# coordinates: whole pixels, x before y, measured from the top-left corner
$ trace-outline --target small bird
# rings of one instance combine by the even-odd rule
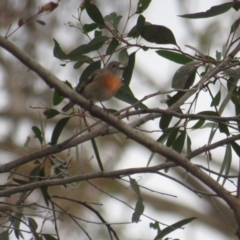
[[[122,76],[123,70],[125,67],[120,63],[116,61],[112,61],[105,67],[101,69],[96,70],[83,84],[77,91],[80,94],[87,99],[89,99],[95,102],[101,102],[106,101],[113,97],[115,95],[122,85]],[[75,104],[76,103],[70,102],[61,109],[65,112],[71,109]]]

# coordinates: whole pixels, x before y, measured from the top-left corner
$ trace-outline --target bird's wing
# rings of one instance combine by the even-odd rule
[[[93,74],[89,76],[89,78],[85,80],[76,87],[76,91],[79,93],[82,93],[83,89],[95,79],[97,75],[100,75],[104,72],[103,69],[100,69],[96,70]]]

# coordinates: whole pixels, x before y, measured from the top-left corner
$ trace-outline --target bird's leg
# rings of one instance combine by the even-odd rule
[[[104,103],[100,102],[101,105],[106,112],[107,110],[103,104]]]

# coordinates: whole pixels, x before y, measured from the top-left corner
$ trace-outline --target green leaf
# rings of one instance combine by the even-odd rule
[[[19,197],[16,203],[17,204],[19,205],[25,202],[27,198],[31,193],[33,190],[25,190],[27,191],[23,191],[21,192]]]
[[[224,171],[225,175],[228,175],[231,167],[232,158],[232,154],[231,145],[229,144],[227,144],[225,154],[221,168],[219,174],[223,174]],[[222,185],[224,185],[227,179],[228,178],[224,178]],[[222,176],[218,176],[217,181],[219,181],[221,177]]]
[[[54,57],[55,57],[61,60],[67,59],[67,55],[64,53],[59,44],[55,39],[53,39],[54,41],[54,46],[53,53]]]
[[[159,127],[160,125],[160,129],[164,130],[164,129],[168,128],[169,125],[172,119],[172,116],[170,115],[163,115],[160,120]]]
[[[58,111],[54,109],[48,109],[43,112],[43,113],[46,117],[46,119],[50,119],[58,115],[59,115],[59,111]]]
[[[205,120],[203,119],[199,119],[201,120],[198,120],[196,124],[191,128],[193,129],[198,129],[202,127],[205,122]]]
[[[132,216],[132,222],[139,222],[140,218],[140,217],[142,214],[144,210],[143,200],[141,194],[139,186],[136,180],[130,177],[129,176],[130,181],[130,185],[132,190],[137,194],[138,198],[138,200],[136,204],[135,211]]]
[[[238,28],[240,23],[240,18],[238,18],[232,25],[230,30],[230,34],[235,32]]]
[[[179,64],[186,64],[193,61],[191,58],[181,54],[170,51],[164,50],[159,50],[155,52],[157,53],[157,54],[169,60]]]
[[[192,61],[179,68],[174,75],[172,81],[172,86],[173,88],[182,89],[188,89],[193,84],[195,77],[196,72],[201,63],[198,61]]]
[[[103,25],[104,25],[104,20],[101,13],[95,4],[91,4],[90,1],[91,0],[85,0],[85,4],[86,10],[89,16],[92,20],[98,24]]]
[[[224,123],[219,122],[218,124],[219,130],[221,133],[225,133],[228,137],[230,135],[227,125]]]
[[[141,13],[146,10],[151,2],[151,0],[139,0],[137,7],[136,13],[140,14]]]
[[[13,217],[13,224],[12,222],[13,226],[14,232],[17,239],[19,239],[20,236],[23,240],[24,238],[21,231],[20,229],[19,231],[21,222],[22,214],[20,213],[16,213],[15,216],[11,216]]]
[[[29,174],[29,182],[37,182],[38,181],[38,177],[41,169],[42,168],[40,164],[38,165],[34,168],[33,168]]]
[[[50,196],[48,193],[48,188],[46,187],[41,187],[40,189],[44,200],[47,206],[49,206],[49,202]],[[46,178],[45,171],[43,167],[40,169],[39,176],[41,177],[40,180],[40,181],[44,178]]]
[[[0,239],[5,240],[9,240],[9,235],[8,230],[6,230],[0,233]]]
[[[127,36],[132,38],[136,38],[140,36],[140,33],[137,32],[137,29],[135,25],[129,32]]]
[[[130,186],[133,191],[139,196],[137,197],[142,197],[141,194],[139,186],[136,180],[130,177],[129,176],[130,182]]]
[[[137,36],[137,37],[140,36],[141,32],[142,34],[143,28],[145,25],[145,17],[141,15],[139,15],[136,26]]]
[[[33,133],[34,131],[35,136],[39,141],[42,145],[43,140],[43,136],[41,131],[38,127],[34,126],[32,128]]]
[[[221,60],[222,54],[221,52],[217,51],[216,52],[216,60],[219,61]]]
[[[190,138],[187,134],[187,154],[190,154],[192,151],[191,147],[192,143]]]
[[[75,69],[79,68],[83,63],[85,63],[90,63],[94,61],[89,57],[85,55],[78,55],[76,51],[75,53],[71,55],[69,59],[73,61],[78,61],[74,66]],[[82,63],[80,66],[79,62],[81,62]]]
[[[124,89],[128,89],[126,88],[129,87],[133,72],[135,64],[135,56],[136,52],[134,52],[130,54],[128,59],[128,63],[125,69],[124,69],[122,77],[123,77],[124,81]]]
[[[42,234],[42,235],[45,239],[46,240],[58,240],[52,236],[48,234]]]
[[[205,124],[204,125],[202,128],[202,129],[205,128],[212,128],[210,129],[215,128],[218,126],[215,126],[215,123],[211,122],[209,122]]]
[[[95,139],[91,139],[92,146],[97,160],[99,166],[101,171],[105,171],[104,170],[100,156],[97,145]],[[88,127],[88,123],[85,117],[84,118],[84,122],[87,127]],[[91,132],[90,128],[88,131]]]
[[[209,145],[212,141],[215,134],[218,129],[217,125],[218,126],[217,122],[216,124],[215,122],[212,126],[210,134],[208,139],[208,143]]]
[[[118,46],[120,45],[119,41],[115,38],[113,38],[107,49],[106,54],[109,55],[113,54]]]
[[[158,142],[163,144],[168,138],[169,134],[166,132],[165,132],[157,139],[157,143]],[[168,130],[170,130],[169,128]]]
[[[104,171],[103,165],[101,159],[98,149],[95,139],[91,139],[92,146],[94,151],[95,155],[96,158],[101,171]]]
[[[137,222],[135,223],[139,222],[140,218],[144,211],[145,205],[144,207],[143,200],[142,198],[138,198],[138,200],[135,207],[135,211],[132,216],[132,222]]]
[[[28,183],[30,183],[21,179],[16,178],[12,178],[14,179],[12,180],[20,185],[23,185]]]
[[[74,69],[78,69],[79,68],[85,63],[89,64],[93,62],[93,61],[90,57],[83,55],[81,56],[79,56],[77,61],[74,65]]]
[[[232,78],[236,79],[240,79],[240,68],[236,68],[238,69],[230,69],[224,70],[224,73],[231,77]],[[232,86],[230,87],[232,87],[233,83],[228,87]],[[231,82],[233,82],[233,81],[232,79]],[[227,88],[229,89],[231,88]]]
[[[240,2],[239,2],[236,0],[234,0],[234,4],[233,7],[237,12],[240,8]]]
[[[82,55],[90,52],[95,51],[101,48],[108,39],[108,37],[104,36],[98,36],[93,39],[87,44],[80,45],[80,46],[70,52],[67,56],[70,60],[75,61],[82,61],[89,62],[89,57],[83,56]]]
[[[104,20],[109,22],[112,23],[116,17],[117,16],[116,12],[113,12],[109,14],[104,17]]]
[[[97,27],[98,29],[98,24],[94,23],[90,23],[92,24],[85,24],[83,25],[83,29],[84,33],[87,33],[92,31],[96,29]]]
[[[146,166],[148,167],[150,165],[151,161],[155,155],[156,154],[152,152],[149,158]]]
[[[235,89],[232,94],[231,100],[235,106],[235,111],[236,115],[239,115],[240,113],[240,108],[239,110],[240,102],[240,90],[239,88],[235,88]]]
[[[40,189],[44,200],[47,206],[49,206],[49,204],[50,196],[48,192],[47,187],[43,187]]]
[[[139,15],[136,25],[132,28],[128,34],[128,37],[136,38],[139,37],[143,30],[144,25],[146,24],[145,22],[145,18],[141,15]]]
[[[121,100],[125,102],[130,104],[130,105],[136,104],[134,103],[139,102],[137,105],[135,105],[135,108],[146,109],[148,109],[147,106],[146,106],[142,103],[136,98],[135,97],[132,92],[130,88],[128,86],[127,88],[123,87],[121,88],[120,89],[115,96],[116,98]]]
[[[151,223],[150,222],[149,227],[158,231],[158,233],[161,231],[159,226],[159,222],[155,221],[155,223]]]
[[[226,42],[224,45],[223,43],[222,50],[222,56],[226,56],[225,55],[227,52],[229,46],[228,46]],[[225,70],[226,72],[229,71],[235,71],[232,69],[229,69]]]
[[[48,234],[42,234],[42,235],[45,239],[46,240],[58,240],[52,236]]]
[[[232,99],[232,93],[234,92],[235,88],[236,84],[237,85],[239,77],[237,76],[235,77],[233,77],[229,79],[231,82],[231,84],[229,86],[227,95],[223,101],[222,102],[219,108],[219,114],[221,115],[231,99]],[[236,70],[239,71],[239,69]],[[232,69],[227,69],[230,70]]]
[[[121,20],[123,16],[120,15],[116,16],[116,17],[113,22],[113,26],[114,26],[116,30],[118,26],[120,22],[120,20]]]
[[[167,147],[171,147],[177,136],[179,131],[179,126],[178,128],[174,128],[170,134],[167,141],[166,145]]]
[[[123,65],[127,66],[129,62],[129,56],[126,48],[123,49],[119,52],[118,57],[119,63],[120,61]],[[124,71],[126,70],[125,68]],[[123,78],[124,80],[124,77]]]
[[[180,17],[196,19],[201,18],[207,18],[222,14],[223,13],[227,11],[233,7],[234,3],[235,2],[228,2],[223,4],[211,7],[210,9],[205,12],[194,13],[192,14],[179,15]]]
[[[142,20],[140,16],[141,16],[143,15],[138,16],[140,17],[137,21],[136,25],[133,27],[132,28],[129,32],[127,36],[132,38],[136,38],[140,36],[143,30],[143,26],[142,28],[141,25]],[[145,18],[144,18],[145,24],[144,22],[144,26],[152,25],[152,24],[146,21],[145,22]],[[147,48],[143,47],[142,48],[145,52],[145,49],[148,50]],[[138,28],[137,26],[138,24]]]
[[[230,143],[233,149],[240,159],[240,147],[236,142],[232,142]]]
[[[161,231],[157,235],[154,239],[155,240],[161,239],[170,233],[178,229],[183,227],[185,225],[196,219],[195,217],[191,217],[193,218],[188,218],[175,223],[167,227]]]
[[[115,29],[117,29],[117,28],[122,17],[121,15],[117,15],[116,12],[114,12],[110,13],[111,14],[105,16],[104,19],[106,21],[110,22]]]
[[[28,218],[28,222],[31,229],[35,231],[37,230],[38,225],[34,219],[32,218]]]
[[[219,91],[213,99],[211,103],[211,107],[216,106],[218,106],[220,102],[221,98],[221,90],[219,90]]]
[[[73,67],[74,69],[78,69],[85,63],[83,61],[79,61],[75,63]]]
[[[53,100],[53,105],[55,106],[61,103],[64,98],[55,90],[54,89]]]
[[[235,109],[235,114],[237,117],[240,113],[240,88],[235,88],[235,89],[232,94],[231,101],[233,102]],[[240,126],[238,123],[238,128],[240,131]]]
[[[217,113],[213,111],[201,111],[203,112],[198,112],[197,115],[201,115],[212,116],[219,116],[218,113]]]
[[[177,137],[172,146],[173,149],[179,153],[181,153],[184,146],[185,139],[186,135],[186,131],[182,131],[182,133]]]
[[[30,193],[32,190],[31,191],[25,190],[27,191],[23,191],[21,192],[19,197],[16,203],[17,204],[19,205],[25,201],[26,199],[30,194]]]
[[[24,146],[25,149],[28,149],[28,147],[31,141],[31,137],[27,137],[25,141],[23,146]]]
[[[51,139],[51,145],[53,145],[57,144],[58,139],[62,131],[66,125],[70,118],[71,117],[66,117],[68,118],[62,118],[56,125],[53,131]]]
[[[183,92],[177,92],[176,94],[172,96],[168,99],[167,98],[166,104],[169,106],[173,105],[173,104],[179,100],[185,93]]]
[[[174,35],[171,30],[164,26],[158,25],[145,25],[142,30],[141,35],[146,41],[158,44],[172,44],[177,45]]]
[[[94,35],[94,37],[97,37],[102,36],[102,31],[95,30]]]

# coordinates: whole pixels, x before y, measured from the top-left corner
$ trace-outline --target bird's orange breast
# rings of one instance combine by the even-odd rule
[[[116,93],[119,89],[121,87],[122,83],[121,79],[119,77],[109,76],[108,76],[105,81],[106,85],[106,87],[107,87],[109,91]]]

